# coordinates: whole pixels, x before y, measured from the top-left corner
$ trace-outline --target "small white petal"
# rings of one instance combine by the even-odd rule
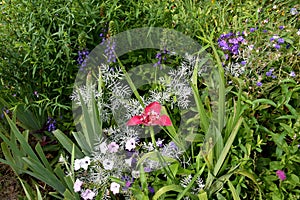
[[[112,182],[110,188],[110,190],[114,193],[112,194],[116,194],[119,193],[120,187],[120,185],[118,183]]]

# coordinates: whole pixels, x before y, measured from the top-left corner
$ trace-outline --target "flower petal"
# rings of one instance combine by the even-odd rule
[[[134,116],[127,122],[127,126],[132,126],[142,124],[142,119],[141,121],[142,116]]]
[[[159,120],[160,124],[158,125],[165,126],[172,126],[172,123],[170,119],[167,115],[164,115],[160,116]]]
[[[146,107],[144,111],[144,112],[147,116],[149,112],[153,111],[157,113],[158,114],[160,114],[161,108],[161,106],[159,102],[153,102],[151,103],[147,106]]]

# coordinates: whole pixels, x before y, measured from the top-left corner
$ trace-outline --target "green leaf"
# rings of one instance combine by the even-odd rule
[[[62,146],[71,154],[72,154],[72,148],[74,144],[65,134],[58,129],[57,128],[54,132],[53,130],[53,134],[57,139]],[[78,158],[82,158],[84,155],[83,154],[77,146],[75,144],[75,157]]]
[[[222,152],[214,168],[214,170],[213,174],[216,176],[218,174],[227,155],[233,142],[240,127],[241,123],[243,120],[243,119],[241,116],[240,118],[232,131],[231,135],[229,136],[228,140],[227,140]]]
[[[179,193],[183,191],[181,186],[175,185],[167,185],[169,186],[165,186],[159,189],[154,195],[152,199],[154,200],[158,200],[160,196],[170,191],[175,191]]]
[[[233,199],[236,200],[240,200],[239,196],[236,190],[230,180],[228,180],[227,183],[231,191]]]

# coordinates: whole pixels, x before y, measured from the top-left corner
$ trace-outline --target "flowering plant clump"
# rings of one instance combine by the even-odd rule
[[[89,105],[91,101],[96,101],[103,122],[110,123],[113,117],[120,121],[126,121],[126,124],[122,123],[103,128],[104,137],[98,139],[90,155],[74,161],[75,178],[74,181],[74,191],[80,194],[83,199],[91,199],[101,197],[104,199],[114,196],[121,196],[128,199],[140,192],[138,188],[145,184],[139,179],[145,176],[152,179],[157,176],[163,171],[168,169],[166,175],[172,177],[171,172],[169,167],[175,163],[181,163],[183,168],[189,167],[189,159],[187,162],[184,154],[184,143],[176,136],[172,139],[169,132],[161,131],[155,136],[158,127],[174,127],[172,120],[167,113],[166,105],[178,109],[185,109],[188,113],[188,109],[192,102],[192,93],[188,81],[192,75],[193,71],[193,64],[192,66],[193,57],[187,56],[179,69],[172,69],[163,77],[159,77],[160,88],[154,87],[149,90],[148,93],[140,97],[141,102],[134,98],[130,97],[130,88],[124,80],[125,76],[120,67],[115,67],[114,70],[110,70],[108,65],[102,65],[98,68],[102,71],[99,75],[106,88],[105,91],[111,97],[107,99],[102,98],[104,90],[100,88],[96,89],[95,85],[83,86],[78,88],[71,97],[76,105]],[[151,195],[159,188],[154,180],[150,182],[143,193]],[[200,187],[192,189],[197,191],[203,188],[203,183],[199,180]],[[126,113],[119,115],[117,111],[125,109]],[[142,108],[141,103],[146,106]],[[182,131],[186,130],[183,126]],[[190,123],[189,127],[193,127]]]

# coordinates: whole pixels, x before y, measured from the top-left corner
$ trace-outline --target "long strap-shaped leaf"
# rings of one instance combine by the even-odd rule
[[[214,172],[213,173],[215,177],[219,172],[220,168],[221,170],[222,165],[225,160],[227,155],[234,140],[240,127],[241,123],[242,123],[243,119],[241,116],[234,128],[231,134],[226,142],[226,143],[220,156],[214,168]]]

